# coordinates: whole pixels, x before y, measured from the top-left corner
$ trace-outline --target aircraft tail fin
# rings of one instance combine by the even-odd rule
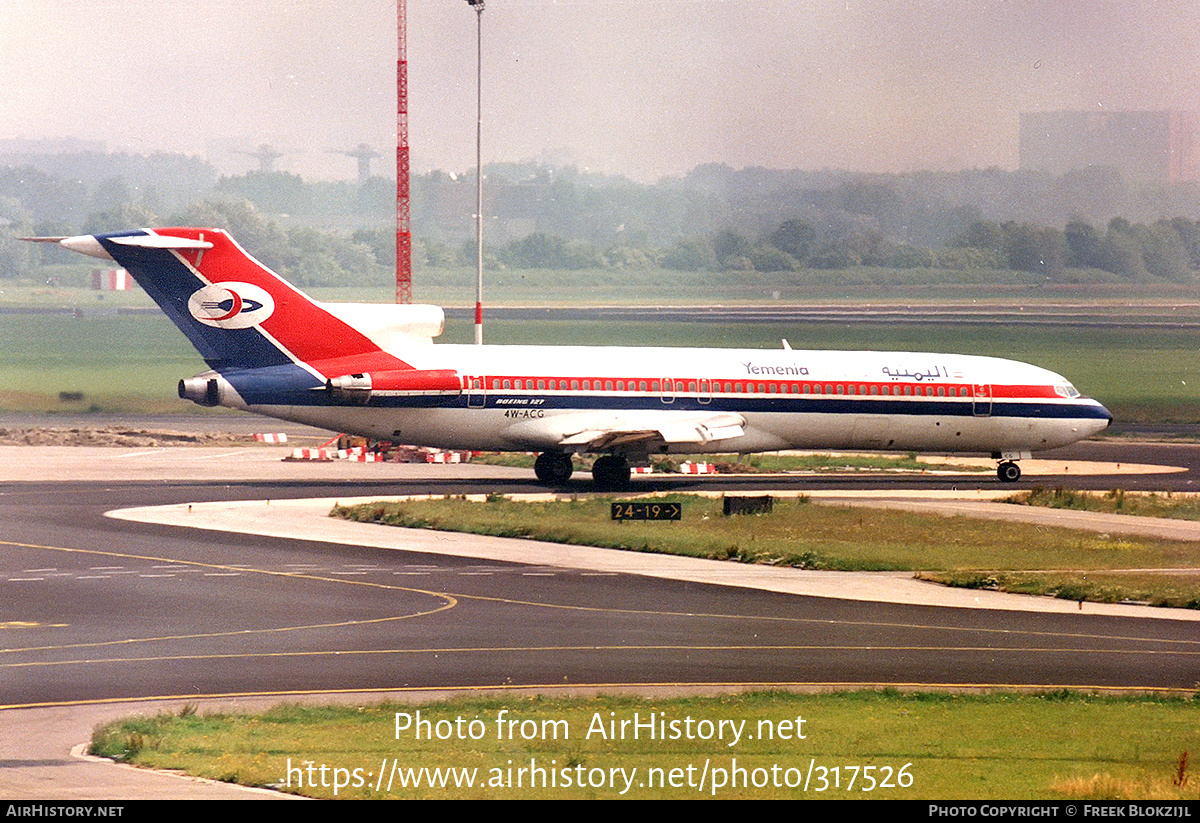
[[[331,310],[300,291],[249,255],[225,231],[209,228],[158,228],[54,239],[67,249],[112,260],[122,265],[195,346],[209,366],[221,373],[246,369],[295,366],[307,371],[316,382],[354,372],[403,370],[412,367],[384,349],[370,334],[350,322],[355,315]],[[392,307],[430,310],[434,307]]]

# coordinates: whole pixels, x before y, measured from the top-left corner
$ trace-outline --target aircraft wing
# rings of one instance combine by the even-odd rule
[[[582,416],[577,425],[563,427],[559,445],[568,448],[584,447],[588,451],[607,451],[632,445],[659,443],[702,446],[714,441],[743,436],[745,420],[741,415],[729,413],[712,413],[681,417],[677,415],[666,416],[614,415],[606,420],[598,420],[595,415]],[[568,422],[558,418],[556,422]]]

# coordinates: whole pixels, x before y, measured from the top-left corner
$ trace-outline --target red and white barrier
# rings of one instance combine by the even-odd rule
[[[469,462],[471,453],[458,451],[449,452],[432,449],[400,446],[383,453],[374,452],[363,446],[357,446],[346,449],[318,448],[299,448],[293,449],[290,460],[342,460],[369,463],[394,461],[395,462],[419,462],[439,464],[456,464]]]
[[[364,453],[350,454],[340,458],[352,462],[372,463],[379,462],[385,462],[384,456],[373,452],[362,452]]]
[[[457,464],[463,462],[462,457],[462,453],[458,452],[435,451],[426,453],[426,462],[436,464]]]
[[[311,460],[326,461],[335,459],[337,453],[328,449],[320,448],[297,448],[293,450],[291,457],[295,460]]]
[[[284,444],[288,443],[286,433],[254,433],[254,439],[258,442]]]
[[[93,290],[99,290],[124,291],[132,289],[133,280],[125,269],[93,269],[92,275],[93,283]]]

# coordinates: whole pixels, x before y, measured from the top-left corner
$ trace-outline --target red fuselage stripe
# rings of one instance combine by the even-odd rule
[[[987,391],[976,391],[976,384],[960,383],[911,383],[822,380],[727,380],[687,378],[675,378],[563,377],[506,375],[486,377],[484,386],[487,391],[618,392],[721,395],[759,394],[864,397],[908,397],[1002,399],[1073,399],[1058,393],[1054,386],[1034,385],[987,385]]]

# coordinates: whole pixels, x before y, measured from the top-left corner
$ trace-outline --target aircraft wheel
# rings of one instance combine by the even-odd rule
[[[1021,471],[1019,467],[1015,462],[1006,461],[999,464],[997,468],[997,476],[1001,482],[1010,483],[1018,481],[1021,476]]]
[[[592,471],[594,483],[599,487],[605,489],[623,489],[629,485],[631,470],[625,458],[618,455],[604,455],[595,460]]]
[[[553,485],[560,485],[567,482],[573,472],[573,463],[569,454],[553,452],[546,452],[541,454],[536,458],[534,466],[535,474],[539,481]]]

